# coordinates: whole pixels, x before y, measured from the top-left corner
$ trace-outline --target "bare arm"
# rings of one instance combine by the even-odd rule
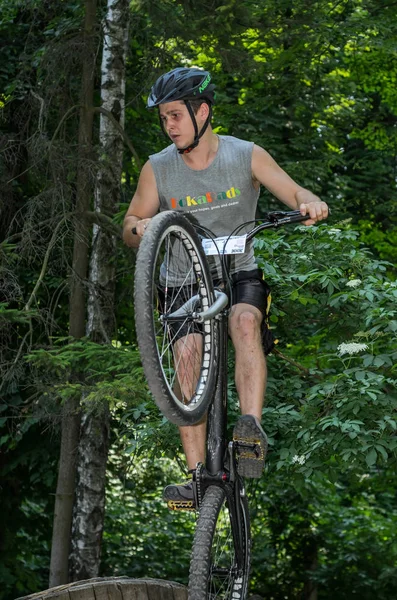
[[[152,217],[158,212],[160,206],[156,182],[153,170],[149,160],[147,161],[142,169],[139,179],[137,188],[126,214],[123,226],[123,239],[126,245],[133,247],[139,246],[140,240],[143,235],[147,225]],[[137,230],[137,234],[131,233],[134,226]]]
[[[310,225],[320,220],[325,219],[328,215],[328,207],[326,203],[321,201],[317,196],[308,190],[298,185],[274,160],[269,153],[255,144],[252,157],[252,171],[254,180],[265,186],[272,194],[289,207],[294,210],[299,209],[303,215],[308,213],[311,218],[305,224]]]

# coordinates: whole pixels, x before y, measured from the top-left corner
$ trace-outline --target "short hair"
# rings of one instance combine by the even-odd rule
[[[196,115],[201,105],[204,103],[208,104],[208,103],[205,98],[201,98],[196,99],[184,99],[188,101],[189,101],[190,104],[194,112]]]

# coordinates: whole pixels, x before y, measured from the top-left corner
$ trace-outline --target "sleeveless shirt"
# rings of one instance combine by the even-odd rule
[[[200,170],[191,169],[184,161],[173,143],[162,151],[149,157],[154,172],[159,196],[160,210],[176,210],[188,214],[190,220],[210,230],[215,236],[242,235],[253,227],[259,194],[253,185],[251,161],[254,144],[231,136],[220,136],[217,153],[213,161],[207,168]],[[249,270],[256,267],[252,243],[248,243],[244,254],[231,255],[230,273],[235,273],[242,270]],[[219,261],[209,260],[212,273],[220,272]],[[248,221],[252,222],[235,232],[237,227]]]

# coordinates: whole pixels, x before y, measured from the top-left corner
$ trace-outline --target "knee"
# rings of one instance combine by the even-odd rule
[[[243,311],[239,313],[232,316],[230,320],[230,334],[233,340],[244,338],[247,340],[247,338],[256,338],[260,330],[260,321],[258,317],[253,313],[249,311]]]

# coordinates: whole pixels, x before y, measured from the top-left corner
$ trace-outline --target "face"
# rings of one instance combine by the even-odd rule
[[[173,101],[175,102],[166,103],[159,106],[160,118],[163,124],[164,129],[174,144],[179,148],[184,148],[193,142],[194,136],[194,126],[186,105],[183,101]],[[202,125],[202,118],[200,113],[201,106],[196,116],[198,128],[201,129]]]

